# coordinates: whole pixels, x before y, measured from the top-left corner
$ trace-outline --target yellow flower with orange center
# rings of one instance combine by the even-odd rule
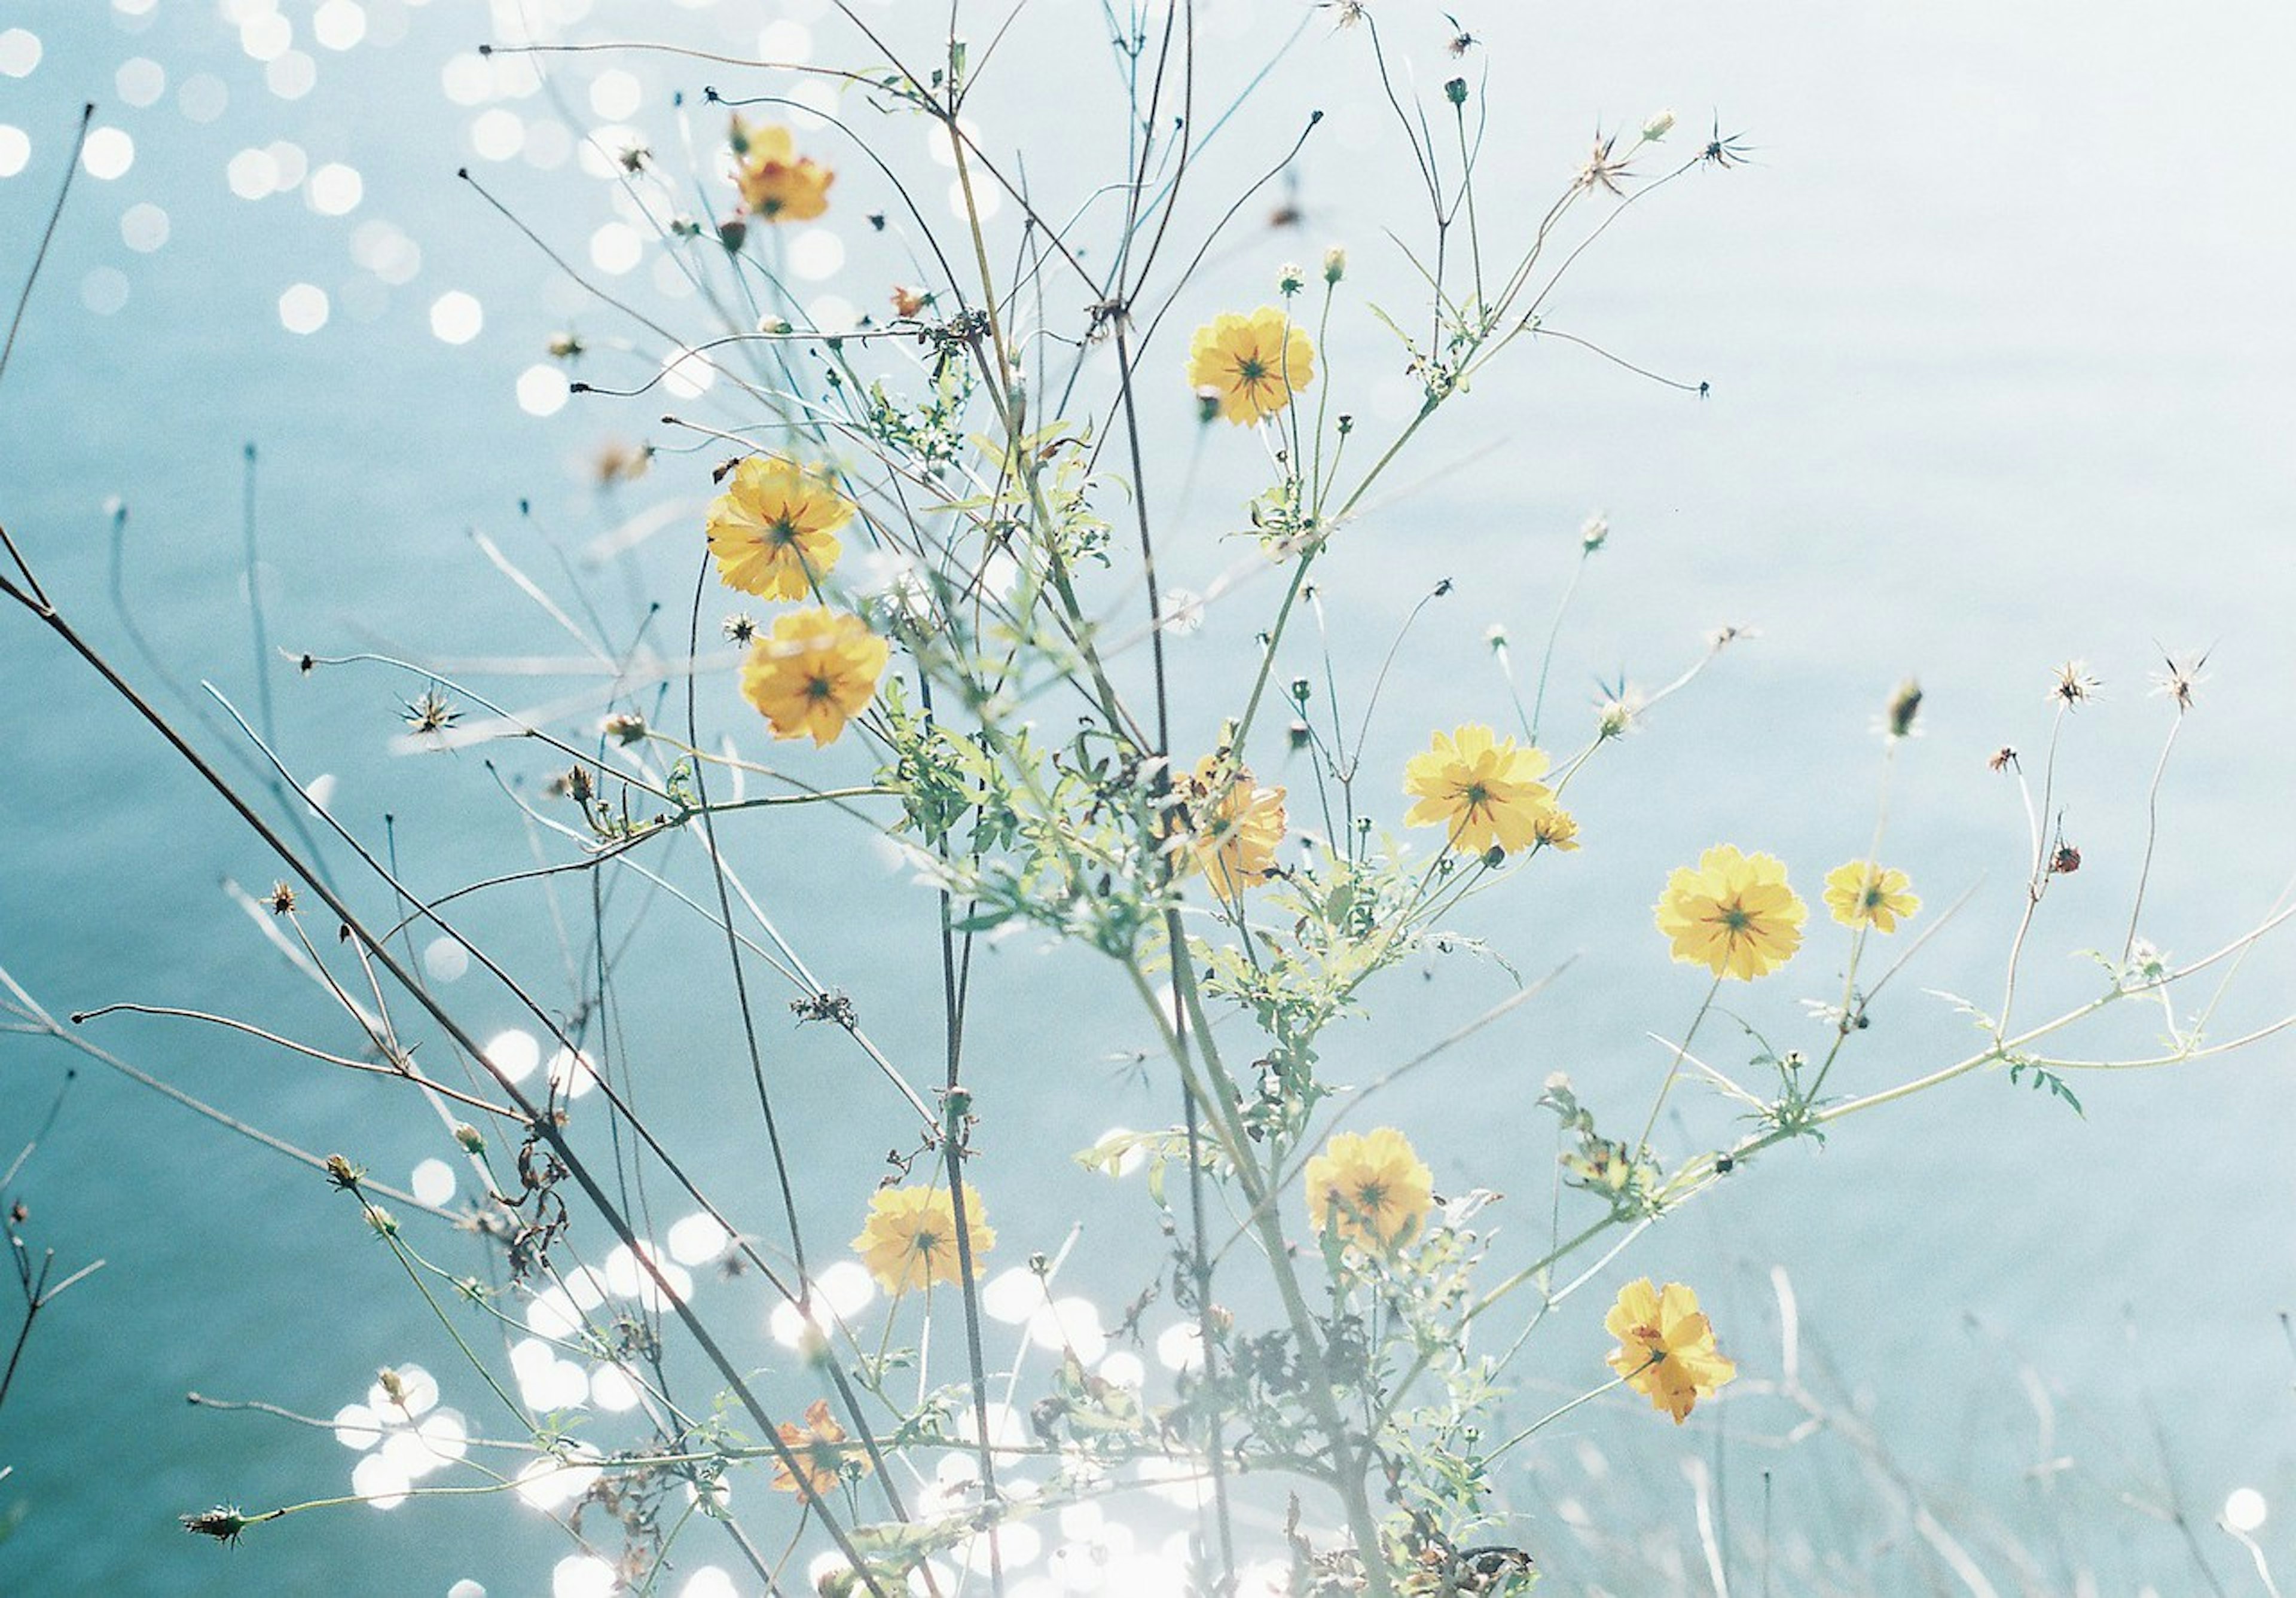
[[[1706,964],[1716,976],[1751,980],[1784,965],[1799,947],[1808,908],[1787,883],[1784,865],[1767,854],[1743,855],[1733,845],[1718,845],[1704,851],[1696,868],[1676,868],[1654,912],[1658,929],[1669,938],[1676,961]]]
[[[1220,414],[1234,424],[1250,423],[1280,412],[1291,404],[1295,391],[1307,388],[1313,381],[1315,355],[1311,341],[1281,307],[1267,307],[1245,315],[1226,312],[1196,330],[1192,341],[1186,380],[1200,397],[1217,401]]]
[[[1480,855],[1495,847],[1510,855],[1539,840],[1539,822],[1556,814],[1552,790],[1537,780],[1548,769],[1547,755],[1533,747],[1518,747],[1513,739],[1497,740],[1489,726],[1462,725],[1452,734],[1434,733],[1431,749],[1411,758],[1406,768],[1405,791],[1418,799],[1405,817],[1406,825],[1444,824],[1449,833],[1447,848]]]
[[[769,634],[755,642],[742,670],[742,692],[766,717],[777,739],[811,735],[818,747],[838,738],[848,721],[868,706],[890,653],[887,642],[872,634],[861,618],[816,607],[786,613],[776,619]]]
[[[849,1469],[855,1476],[865,1475],[873,1469],[865,1454],[852,1447],[842,1427],[832,1417],[827,1401],[816,1399],[806,1409],[804,1422],[783,1422],[776,1428],[780,1441],[794,1456],[803,1478],[803,1487],[814,1496],[824,1496],[838,1487]],[[801,1491],[800,1479],[786,1463],[776,1458],[771,1483],[773,1489],[794,1493]]]
[[[1657,1291],[1647,1277],[1622,1286],[1604,1326],[1620,1343],[1607,1357],[1609,1365],[1632,1388],[1650,1397],[1654,1408],[1667,1412],[1678,1426],[1685,1420],[1699,1398],[1710,1397],[1736,1376],[1735,1364],[1718,1352],[1711,1325],[1699,1308],[1695,1291],[1684,1284],[1670,1282]]]
[[[739,162],[736,179],[745,208],[754,216],[769,222],[815,219],[827,209],[827,193],[836,176],[833,171],[808,157],[797,155],[791,129],[778,125],[750,126],[737,115],[733,119],[731,142]]]
[[[1248,768],[1231,766],[1224,772],[1218,759],[1208,756],[1175,784],[1184,804],[1176,842],[1181,871],[1203,871],[1222,897],[1234,899],[1245,886],[1267,881],[1275,870],[1275,851],[1286,832],[1285,789],[1258,785]]]
[[[1387,1255],[1418,1234],[1432,1206],[1431,1173],[1400,1131],[1384,1127],[1365,1135],[1338,1134],[1306,1165],[1304,1181],[1310,1217],[1316,1227],[1369,1253]]]
[[[850,1245],[887,1293],[897,1295],[936,1282],[958,1282],[962,1276],[954,1202],[945,1184],[881,1188],[872,1197],[865,1228]],[[985,1222],[982,1202],[975,1187],[966,1183],[964,1192],[969,1254],[976,1262],[995,1246],[996,1233]]]
[[[1871,926],[1884,933],[1894,932],[1898,919],[1909,919],[1919,911],[1921,900],[1909,891],[1909,879],[1903,871],[1882,867],[1873,861],[1851,861],[1826,874],[1824,898],[1836,922],[1850,927]]]
[[[824,476],[792,461],[768,455],[751,455],[736,464],[725,490],[710,504],[705,526],[709,547],[718,562],[722,581],[733,588],[771,601],[806,598],[838,561],[842,546],[833,533],[855,515],[855,506],[836,492]]]

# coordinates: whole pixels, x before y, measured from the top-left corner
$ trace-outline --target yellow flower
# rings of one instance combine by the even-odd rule
[[[1186,379],[1198,395],[1218,401],[1220,414],[1236,424],[1250,423],[1287,408],[1296,390],[1306,389],[1313,381],[1315,356],[1311,340],[1279,307],[1268,307],[1246,315],[1226,313],[1197,330],[1193,338]]]
[[[1311,1219],[1318,1230],[1334,1233],[1345,1242],[1381,1255],[1390,1252],[1416,1236],[1432,1204],[1431,1173],[1399,1131],[1383,1127],[1366,1135],[1338,1134],[1305,1167],[1305,1185]]]
[[[849,719],[868,705],[890,653],[887,642],[872,635],[860,618],[819,607],[782,614],[767,635],[754,644],[742,671],[742,692],[767,719],[777,739],[811,735],[818,747],[835,740]]]
[[[802,600],[837,562],[842,548],[833,531],[852,518],[856,508],[831,488],[824,479],[793,462],[773,456],[751,455],[736,464],[726,488],[709,506],[706,525],[709,546],[727,586],[769,600]]]
[[[736,177],[745,208],[753,215],[769,222],[814,219],[823,215],[827,208],[827,193],[835,177],[834,172],[812,160],[796,155],[791,130],[775,124],[752,127],[737,115],[734,118],[731,141],[740,163]]]
[[[816,1399],[806,1409],[804,1423],[784,1422],[777,1427],[779,1438],[796,1458],[806,1487],[815,1497],[825,1495],[838,1487],[849,1461],[857,1475],[866,1475],[872,1468],[865,1454],[848,1449],[848,1435],[832,1416],[826,1401]],[[784,1463],[775,1460],[771,1485],[774,1489],[795,1493],[801,1489],[799,1479]]]
[[[1266,881],[1275,872],[1275,849],[1286,833],[1285,789],[1257,785],[1248,767],[1234,766],[1223,779],[1218,760],[1207,756],[1192,774],[1181,776],[1175,787],[1185,802],[1185,825],[1176,839],[1181,872],[1203,871],[1222,897],[1235,898],[1245,886]]]
[[[1419,799],[1406,815],[1406,825],[1445,824],[1449,832],[1448,848],[1479,855],[1496,846],[1509,854],[1529,847],[1539,838],[1538,824],[1554,812],[1553,791],[1536,780],[1547,770],[1548,758],[1536,748],[1518,748],[1512,738],[1496,741],[1488,726],[1465,724],[1450,735],[1435,733],[1430,750],[1412,758],[1406,768],[1405,791]]]
[[[882,1287],[894,1296],[935,1282],[956,1282],[962,1279],[954,1204],[945,1185],[880,1188],[872,1197],[865,1226],[850,1245]],[[995,1245],[996,1233],[985,1222],[982,1202],[972,1184],[964,1185],[970,1254],[976,1262]]]
[[[1894,932],[1898,918],[1910,919],[1920,908],[1920,899],[1908,891],[1909,880],[1903,871],[1882,867],[1872,861],[1851,861],[1826,874],[1824,898],[1836,921],[1849,927],[1869,925],[1884,933]]]
[[[1557,807],[1550,807],[1533,824],[1534,837],[1540,845],[1563,852],[1573,852],[1580,848],[1578,839],[1578,826],[1572,814]]]
[[[1681,963],[1707,964],[1717,977],[1729,976],[1750,981],[1784,965],[1798,949],[1808,910],[1786,881],[1784,864],[1765,853],[1746,856],[1732,845],[1718,845],[1704,851],[1696,868],[1676,868],[1655,910],[1657,928],[1670,939],[1673,957]]]
[[[1604,1323],[1621,1346],[1608,1356],[1608,1364],[1634,1389],[1650,1397],[1654,1408],[1668,1412],[1678,1426],[1685,1421],[1698,1399],[1710,1397],[1736,1376],[1734,1363],[1717,1351],[1713,1332],[1691,1287],[1669,1282],[1660,1291],[1646,1277],[1623,1286]]]

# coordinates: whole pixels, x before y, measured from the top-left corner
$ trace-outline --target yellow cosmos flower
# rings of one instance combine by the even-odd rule
[[[1489,726],[1465,724],[1450,734],[1434,733],[1431,749],[1411,758],[1406,768],[1405,791],[1419,800],[1404,817],[1407,825],[1443,824],[1449,831],[1448,848],[1480,855],[1495,846],[1510,854],[1538,841],[1539,822],[1556,814],[1552,790],[1536,780],[1548,769],[1547,755],[1535,748],[1518,748],[1513,739],[1497,740]]]
[[[797,156],[791,129],[778,125],[750,126],[737,115],[734,118],[731,141],[740,162],[736,178],[744,205],[752,215],[769,222],[816,219],[827,209],[827,192],[834,181],[835,172],[809,158]]]
[[[767,719],[777,739],[810,735],[819,747],[839,737],[847,722],[868,705],[890,653],[887,642],[873,635],[860,618],[816,607],[782,614],[767,635],[754,644],[742,671],[742,692]]]
[[[1399,1130],[1382,1127],[1365,1135],[1338,1134],[1332,1137],[1323,1152],[1310,1159],[1305,1169],[1305,1185],[1311,1219],[1317,1230],[1334,1233],[1345,1242],[1375,1254],[1387,1254],[1416,1236],[1432,1205],[1431,1173]]]
[[[1648,1396],[1655,1408],[1668,1412],[1678,1426],[1685,1420],[1699,1398],[1710,1397],[1736,1376],[1734,1363],[1717,1351],[1713,1332],[1691,1287],[1671,1282],[1660,1291],[1646,1278],[1625,1284],[1606,1318],[1605,1327],[1621,1346],[1608,1356],[1608,1364],[1634,1389]]]
[[[868,1217],[862,1232],[850,1245],[885,1291],[893,1296],[936,1282],[958,1282],[962,1278],[954,1204],[945,1185],[882,1188],[872,1196]],[[977,1191],[968,1183],[964,1188],[970,1254],[976,1262],[994,1247],[996,1233],[985,1222],[983,1207]]]
[[[1767,854],[1746,856],[1732,845],[1718,845],[1704,851],[1697,867],[1674,870],[1655,911],[1657,928],[1670,939],[1672,957],[1686,963],[1704,963],[1717,975],[1751,980],[1784,965],[1799,947],[1807,906],[1787,884],[1784,864]]]
[[[1187,379],[1195,393],[1218,401],[1220,414],[1233,423],[1249,424],[1287,408],[1296,392],[1313,381],[1315,355],[1310,339],[1278,307],[1268,307],[1246,315],[1226,313],[1196,330],[1192,341]]]
[[[835,566],[842,549],[833,532],[855,515],[855,506],[837,493],[822,476],[793,462],[774,456],[752,455],[737,463],[725,490],[709,505],[706,525],[709,546],[726,586],[771,601],[807,598],[818,580]]]
[[[1578,839],[1578,826],[1571,813],[1556,807],[1551,807],[1532,824],[1535,840],[1545,847],[1565,852],[1573,852],[1580,848]]]
[[[826,1400],[816,1400],[806,1409],[804,1423],[784,1422],[777,1427],[779,1438],[796,1458],[806,1487],[815,1497],[826,1495],[839,1485],[850,1463],[856,1475],[865,1475],[873,1468],[865,1454],[848,1448],[848,1435],[832,1416]],[[801,1490],[799,1477],[777,1458],[770,1484],[775,1490],[796,1493]]]
[[[1825,876],[1824,898],[1836,922],[1853,928],[1867,924],[1884,933],[1894,932],[1898,919],[1910,919],[1919,910],[1921,900],[1908,890],[1910,880],[1903,871],[1882,867],[1872,861],[1851,861],[1838,867]]]
[[[1267,881],[1275,871],[1275,849],[1286,833],[1285,789],[1257,785],[1248,767],[1233,766],[1223,780],[1218,760],[1208,756],[1175,784],[1185,803],[1185,825],[1177,839],[1181,871],[1203,871],[1222,897],[1235,898],[1245,886]]]

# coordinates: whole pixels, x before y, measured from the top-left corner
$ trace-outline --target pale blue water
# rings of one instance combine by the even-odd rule
[[[1359,697],[1401,616],[1440,576],[1462,590],[1437,604],[1406,650],[1368,766],[1391,771],[1427,725],[1507,712],[1482,637],[1502,621],[1532,657],[1589,511],[1616,529],[1576,608],[1552,701],[1580,717],[1596,676],[1653,684],[1726,620],[1761,629],[1590,773],[1578,792],[1588,847],[1482,903],[1470,925],[1522,967],[1578,961],[1550,997],[1386,1095],[1448,1184],[1506,1189],[1510,1257],[1543,1236],[1551,1132],[1537,1086],[1553,1069],[1622,1116],[1665,1057],[1644,1032],[1679,1032],[1702,987],[1660,962],[1647,906],[1669,867],[1726,836],[1785,855],[1804,891],[1864,849],[1879,747],[1867,725],[1901,674],[1929,691],[1924,736],[1901,751],[1890,847],[1933,910],[1978,896],[1902,979],[1844,1086],[1865,1090],[1918,1074],[1972,1037],[1921,989],[1993,1002],[2025,824],[1991,750],[2046,738],[2048,673],[2084,656],[2105,680],[2070,731],[2062,790],[2086,864],[2054,891],[2029,956],[2021,1014],[2091,991],[2070,949],[2119,947],[2167,709],[2143,686],[2160,650],[2213,647],[2210,674],[2171,770],[2147,934],[2179,955],[2213,947],[2260,915],[2295,866],[2283,738],[2295,647],[2292,182],[2280,158],[2284,66],[2296,42],[2280,9],[2226,5],[2203,18],[2099,6],[1926,7],[1918,16],[1761,4],[1698,12],[1467,16],[1494,49],[1494,210],[1541,204],[1605,129],[1673,102],[1672,146],[1744,128],[1759,166],[1695,173],[1637,209],[1574,274],[1552,324],[1713,386],[1704,404],[1558,344],[1523,350],[1406,463],[1321,578]],[[24,130],[29,166],[0,182],[0,285],[28,263],[80,101],[127,131],[135,160],[123,176],[82,177],[0,399],[0,514],[56,591],[140,681],[153,681],[109,610],[108,498],[127,509],[135,617],[184,683],[255,698],[241,571],[240,449],[262,452],[258,493],[273,637],[321,652],[565,653],[564,636],[487,565],[464,530],[489,532],[556,590],[569,589],[554,552],[667,499],[700,500],[716,450],[663,456],[650,479],[603,499],[583,472],[603,438],[668,436],[660,397],[525,414],[513,393],[570,322],[595,341],[632,330],[553,279],[545,261],[452,176],[464,162],[553,241],[583,258],[609,201],[571,161],[553,169],[477,158],[441,65],[488,35],[486,8],[368,5],[372,30],[346,52],[314,45],[312,12],[288,7],[316,86],[285,101],[267,90],[236,29],[190,0],[127,16],[83,0],[0,2],[7,29],[36,34],[29,75],[0,77],[0,125]],[[1783,1263],[1830,1391],[1862,1395],[1890,1455],[1966,1538],[1990,1519],[2038,1553],[2025,1591],[2204,1590],[2178,1541],[2119,1499],[2162,1498],[2169,1470],[2226,1591],[2256,1591],[2243,1553],[2208,1520],[2236,1487],[2272,1510],[2259,1537],[2283,1577],[2296,1565],[2284,1042],[2176,1072],[2081,1079],[2088,1119],[1982,1077],[1793,1151],[1693,1207],[1624,1263],[1699,1283],[1750,1379],[1775,1375],[1768,1270]],[[172,1517],[220,1499],[251,1508],[343,1490],[354,1456],[324,1431],[190,1407],[186,1389],[324,1416],[362,1396],[375,1366],[419,1361],[480,1429],[499,1431],[427,1310],[316,1175],[263,1154],[100,1069],[85,1070],[19,1189],[64,1264],[108,1266],[56,1303],[0,1415],[5,1497],[27,1514],[0,1553],[0,1588],[22,1593],[439,1593],[466,1576],[499,1595],[549,1592],[567,1543],[530,1513],[490,1500],[355,1507],[261,1528],[234,1552],[192,1543]],[[0,805],[0,963],[59,1014],[116,999],[234,1009],[340,1047],[349,1040],[217,888],[262,889],[275,865],[149,734],[22,618],[0,619],[0,670],[15,691]],[[1776,1464],[1775,1518],[1887,1592],[1960,1591],[1910,1536],[1852,1448],[1772,1452],[1782,1405],[1726,1405],[1727,1442],[1655,1435],[1646,1415],[1589,1411],[1513,1487],[1532,1543],[1561,1590],[1672,1590],[1646,1568],[1585,1543],[1561,1504],[1684,1547],[1693,1498],[1677,1455],[1719,1459],[1742,1532],[1759,1525],[1758,1471]],[[1111,1123],[1153,1124],[1170,1113],[1107,1058],[1144,1040],[1088,966],[1037,960],[1024,939],[998,948],[973,1039],[986,1144],[1042,1158],[1046,1218],[1002,1209],[1007,1248],[1058,1247],[1057,1217],[1115,1209],[1057,1156]],[[528,841],[483,761],[530,795],[557,763],[518,746],[409,761],[385,752],[414,684],[371,671],[275,676],[279,744],[433,891],[529,861]],[[1410,287],[1376,232],[1410,203],[1357,40],[1320,12],[1285,69],[1292,76],[1223,138],[1237,175],[1316,106],[1330,113],[1301,162],[1300,234],[1267,238],[1257,202],[1184,307],[1187,315],[1266,298],[1275,266],[1350,245],[1372,298],[1403,303]],[[728,1202],[751,1229],[773,1231],[721,956],[699,920],[657,917],[624,971],[643,1106],[704,1170],[758,1171]],[[184,1089],[393,1181],[447,1151],[420,1107],[212,1031],[129,1017],[90,1023],[89,1037]],[[898,1059],[933,1059],[931,1018],[911,1004],[929,947],[919,898],[898,881],[763,827],[734,856]],[[767,1020],[775,1068],[788,1073],[804,1168],[824,1185],[816,1247],[850,1234],[836,1199],[898,1135],[846,1052]],[[1056,189],[1059,140],[1077,138],[1061,63],[1089,58],[1096,7],[1042,8],[1046,37],[1010,49],[980,104],[990,139],[1031,150],[1030,179]],[[1376,1025],[1333,1040],[1334,1068],[1365,1081],[1504,995],[1504,979],[1455,957],[1390,978]],[[357,169],[364,194],[348,216],[234,196],[226,167],[242,150],[287,141]],[[1250,643],[1245,611],[1218,610],[1175,653],[1184,740],[1210,737]],[[602,7],[572,37],[674,35],[743,51],[783,7]],[[1221,543],[1242,441],[1222,437],[1176,531],[1174,578],[1200,589],[1238,555]],[[472,930],[502,941],[550,1003],[570,993],[538,897],[485,897]],[[1,1145],[29,1135],[70,1056],[0,1033]],[[1810,1040],[1794,1000],[1829,990],[1824,944],[1747,997],[1744,1015],[1774,1037]],[[632,56],[644,97],[631,120],[668,160],[670,90],[744,82],[733,70]],[[1334,378],[1374,416],[1396,402],[1393,351],[1367,322],[1334,340]],[[2219,1035],[2285,1008],[2292,962],[2269,945],[2244,967]],[[1259,59],[1299,13],[1268,3],[1204,8],[1233,59]],[[420,243],[419,271],[387,291],[351,255],[354,230],[382,217]],[[1528,1404],[1598,1356],[1587,1304],[1559,1317]],[[1432,7],[1378,8],[1423,80],[1450,72]],[[645,590],[676,599],[692,581],[690,517],[637,559]],[[703,1290],[761,1364],[767,1291],[751,1278]],[[849,278],[872,307],[909,271],[881,242],[846,233]],[[483,331],[459,347],[433,339],[433,301],[462,290],[482,302]],[[2061,1432],[2044,1450],[2015,1369],[1993,1334],[2055,1393]],[[947,177],[905,123],[888,152],[937,203]],[[633,611],[619,574],[576,568],[620,643]],[[306,338],[283,329],[282,293],[326,291],[328,324]],[[164,68],[165,97],[119,104],[115,74],[148,57]],[[467,977],[450,990],[489,1033],[520,1019]],[[165,209],[169,234],[150,254],[123,242],[123,213]],[[212,74],[229,105],[199,123],[180,110],[186,78]],[[100,315],[82,303],[90,274],[123,275],[126,302]],[[2099,1049],[2149,1053],[2144,1017],[2099,1033]],[[555,700],[565,685],[488,679],[513,705]],[[585,125],[595,59],[559,86]],[[860,205],[873,179],[847,161],[837,199]],[[1981,1565],[2004,1593],[2017,1567],[1988,1545]],[[661,309],[646,266],[615,285]],[[1158,438],[1184,448],[1190,422],[1175,403]],[[849,57],[834,23],[815,23],[823,54]],[[545,97],[512,102],[522,119],[561,117]]]

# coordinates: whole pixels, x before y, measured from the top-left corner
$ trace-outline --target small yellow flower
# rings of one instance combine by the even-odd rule
[[[1225,313],[1198,329],[1193,338],[1187,373],[1188,383],[1198,395],[1218,401],[1220,414],[1235,424],[1251,423],[1289,406],[1295,392],[1310,385],[1314,376],[1314,347],[1305,332],[1291,323],[1284,310],[1268,306],[1248,315]]]
[[[957,1282],[962,1279],[954,1204],[945,1185],[881,1188],[873,1195],[864,1231],[849,1244],[886,1291],[894,1295],[936,1282]],[[964,1186],[970,1254],[976,1262],[994,1247],[996,1233],[985,1222],[982,1202],[972,1184]]]
[[[1338,1134],[1307,1165],[1304,1176],[1310,1217],[1317,1230],[1335,1233],[1344,1242],[1379,1255],[1391,1252],[1416,1236],[1432,1205],[1431,1173],[1400,1131],[1384,1127],[1365,1135]]]
[[[1751,980],[1783,966],[1798,948],[1808,908],[1786,882],[1784,865],[1767,854],[1743,855],[1733,845],[1718,845],[1704,851],[1696,868],[1676,868],[1654,912],[1658,929],[1670,939],[1672,957],[1685,963],[1704,963],[1717,975]]]
[[[751,455],[736,464],[725,491],[711,503],[705,525],[709,546],[726,586],[769,600],[802,600],[837,562],[842,547],[833,533],[853,517],[856,507],[835,491],[822,476],[793,462],[773,456]]]
[[[814,1496],[824,1496],[838,1487],[849,1463],[857,1475],[866,1475],[872,1468],[866,1454],[849,1448],[848,1435],[831,1414],[827,1401],[816,1399],[806,1409],[804,1423],[784,1422],[777,1427],[779,1438],[796,1458],[807,1487]],[[800,1493],[800,1482],[783,1462],[775,1460],[771,1485],[775,1490]]]
[[[1185,825],[1177,838],[1179,870],[1205,872],[1220,897],[1234,900],[1247,885],[1264,881],[1275,873],[1275,851],[1286,832],[1285,789],[1258,785],[1248,768],[1233,766],[1223,779],[1218,760],[1209,756],[1175,785],[1185,804]]]
[[[1678,1426],[1687,1418],[1698,1398],[1709,1397],[1736,1376],[1734,1363],[1718,1352],[1712,1330],[1691,1287],[1671,1282],[1660,1291],[1646,1277],[1624,1285],[1606,1319],[1605,1327],[1621,1344],[1607,1356],[1609,1364],[1630,1387],[1650,1397],[1654,1408],[1668,1412]]]
[[[756,641],[742,670],[742,694],[767,717],[777,739],[810,735],[819,747],[838,738],[847,722],[868,705],[890,656],[889,643],[872,634],[860,618],[817,607],[782,614],[767,635]]]
[[[1824,898],[1836,922],[1853,927],[1870,925],[1883,933],[1893,933],[1899,919],[1909,919],[1918,912],[1921,900],[1910,892],[1907,873],[1868,861],[1851,861],[1838,867],[1825,876]]]
[[[1449,848],[1480,855],[1495,846],[1510,854],[1538,842],[1539,822],[1555,813],[1553,791],[1537,780],[1548,769],[1548,757],[1535,748],[1518,748],[1513,739],[1496,740],[1488,726],[1465,724],[1450,734],[1434,733],[1430,750],[1412,758],[1406,768],[1405,791],[1418,799],[1405,817],[1406,825],[1443,824],[1449,832]]]
[[[744,205],[752,215],[769,222],[816,219],[827,209],[827,193],[836,174],[808,157],[797,156],[791,129],[778,125],[750,126],[737,115],[733,119],[732,143],[740,163],[736,177]]]
[[[1545,847],[1565,852],[1573,852],[1580,848],[1578,839],[1578,826],[1572,814],[1557,807],[1551,807],[1534,823],[1533,831],[1536,840]]]

